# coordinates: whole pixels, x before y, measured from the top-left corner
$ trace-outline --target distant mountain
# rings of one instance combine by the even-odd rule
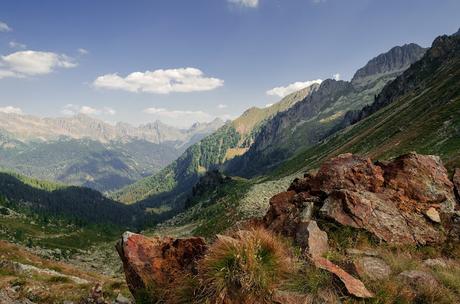
[[[235,120],[228,122],[214,133],[206,137],[190,147],[174,162],[156,174],[145,178],[114,193],[113,198],[123,202],[130,203],[141,201],[144,206],[165,205],[173,205],[177,202],[184,202],[184,196],[198,180],[200,175],[209,170],[219,167],[225,162],[247,151],[262,128],[275,115],[290,108],[319,88],[318,84],[313,85],[291,94],[271,106],[263,108],[250,108]]]
[[[89,139],[105,143],[112,141],[119,141],[123,142],[135,140],[144,140],[155,144],[168,143],[179,146],[185,144],[198,135],[205,135],[211,133],[225,123],[220,119],[216,119],[209,123],[197,123],[188,129],[181,129],[166,125],[160,121],[157,121],[136,127],[126,123],[119,123],[112,125],[101,120],[82,114],[69,117],[49,118],[41,118],[29,115],[22,115],[10,113],[0,113],[0,129],[7,132],[16,139],[22,141],[47,141],[56,140],[61,138],[84,139]]]
[[[352,83],[357,84],[365,82],[370,80],[377,75],[388,74],[396,74],[405,70],[414,62],[418,60],[422,57],[426,50],[418,45],[413,43],[394,47],[387,52],[379,55],[371,60],[362,68],[356,72],[351,81]]]
[[[226,171],[234,175],[253,176],[267,171],[283,162],[301,149],[315,144],[327,137],[348,111],[358,110],[374,101],[374,97],[380,92],[385,85],[393,80],[412,64],[422,57],[426,49],[414,44],[409,44],[394,48],[372,59],[363,67],[358,70],[351,81],[339,81],[328,79],[321,84],[318,89],[288,110],[275,116],[261,129],[252,146],[245,154],[234,159],[225,165]]]
[[[217,119],[210,123],[198,123],[187,129],[179,129],[164,124],[158,121],[137,127],[124,123],[113,125],[85,115],[77,115],[72,117],[56,118],[41,118],[28,115],[23,115],[0,113],[0,167],[11,169],[23,174],[43,179],[52,180],[75,185],[81,185],[102,191],[110,191],[120,188],[141,178],[157,172],[177,158],[187,147],[193,144],[223,125],[224,121]]]

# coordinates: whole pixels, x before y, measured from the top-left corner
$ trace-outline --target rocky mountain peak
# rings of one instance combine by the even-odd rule
[[[419,60],[425,53],[426,49],[414,43],[394,47],[387,52],[383,53],[372,59],[363,67],[356,72],[351,81],[355,83],[365,78],[375,76],[375,75],[399,72],[409,67],[413,63]]]
[[[188,129],[183,130],[163,123],[158,120],[144,125],[136,126],[126,123],[120,122],[114,125],[108,123],[96,118],[82,114],[78,114],[70,117],[42,118],[29,115],[24,115],[0,113],[0,128],[3,132],[7,132],[14,138],[21,141],[27,141],[39,139],[44,141],[55,140],[62,137],[77,139],[87,138],[105,143],[115,141],[144,140],[155,143],[160,143],[164,141],[176,141],[184,143],[188,142],[193,136],[201,134],[210,134],[224,124],[221,120],[215,120],[209,123],[202,123]]]

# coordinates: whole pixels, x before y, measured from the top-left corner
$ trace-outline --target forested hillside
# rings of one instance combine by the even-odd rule
[[[145,222],[145,216],[144,211],[134,206],[127,206],[104,197],[101,193],[91,189],[73,186],[69,186],[43,181],[13,173],[0,172],[0,194],[4,206],[16,210],[23,212],[29,212],[49,217],[64,218],[79,225],[98,224],[108,224],[127,227],[137,227],[142,226]]]

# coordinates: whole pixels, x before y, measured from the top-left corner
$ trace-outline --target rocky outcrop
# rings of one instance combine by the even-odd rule
[[[313,202],[319,212],[316,216],[332,219],[343,225],[367,230],[383,241],[398,244],[427,244],[443,242],[446,238],[443,228],[443,218],[450,219],[456,206],[452,184],[439,157],[410,153],[385,163],[374,163],[369,159],[350,154],[344,154],[325,162],[315,176],[307,175],[302,179],[295,180],[288,191],[274,196],[270,202],[270,208],[264,219],[267,227],[288,236],[296,235],[302,220],[299,215],[303,213],[308,203]]]
[[[116,247],[122,261],[128,286],[133,295],[137,297],[140,293],[145,292],[153,293],[159,288],[166,288],[172,284],[180,277],[188,273],[196,273],[196,261],[202,257],[208,247],[203,239],[198,237],[183,239],[175,239],[167,237],[162,238],[158,237],[146,237],[142,235],[125,232]]]
[[[410,43],[402,46],[396,46],[387,52],[376,57],[371,60],[362,68],[356,72],[352,79],[352,83],[357,83],[368,77],[371,77],[376,75],[403,70],[407,68],[414,62],[420,59],[427,50],[414,43]]]

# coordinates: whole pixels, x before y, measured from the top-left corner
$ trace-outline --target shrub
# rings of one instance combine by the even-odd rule
[[[223,302],[242,303],[268,303],[275,288],[283,280],[293,267],[292,259],[283,242],[277,237],[261,228],[248,231],[240,231],[235,234],[237,238],[225,237],[220,237],[210,248],[208,253],[203,260],[200,266],[201,289],[199,297],[203,299],[218,299]]]

